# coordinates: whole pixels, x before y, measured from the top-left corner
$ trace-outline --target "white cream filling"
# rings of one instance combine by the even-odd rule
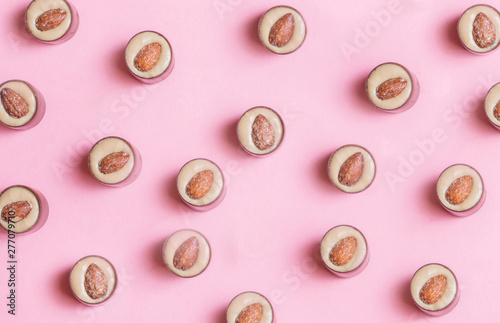
[[[94,304],[102,302],[108,298],[114,290],[116,285],[116,274],[112,265],[104,258],[97,256],[88,256],[78,261],[73,268],[70,275],[70,285],[75,295],[81,300],[85,302]],[[102,297],[97,299],[93,299],[89,297],[85,289],[85,274],[88,268],[92,263],[96,264],[104,273],[106,277],[108,286],[107,293]]]
[[[470,49],[476,52],[486,52],[491,50],[498,46],[500,39],[500,14],[492,7],[485,5],[476,5],[466,10],[461,17],[459,21],[458,28],[459,37],[463,43]],[[492,22],[495,27],[496,34],[496,38],[494,43],[490,46],[486,48],[480,48],[475,42],[473,38],[473,23],[476,17],[482,11]]]
[[[494,109],[497,104],[500,100],[500,83],[498,83],[492,87],[489,91],[485,99],[485,109],[487,117],[491,120],[492,123],[500,127],[500,122],[494,115]]]
[[[305,22],[300,14],[293,8],[285,6],[278,6],[267,11],[261,19],[259,31],[260,38],[264,45],[275,53],[283,54],[292,52],[298,48],[304,41],[306,34],[306,27]],[[273,46],[269,41],[269,34],[273,25],[275,24],[277,20],[288,13],[292,13],[294,17],[294,29],[293,36],[287,44],[281,47]]]
[[[177,182],[177,186],[179,193],[184,200],[193,205],[200,206],[210,204],[218,198],[222,191],[224,183],[222,172],[217,165],[210,161],[205,159],[196,159],[189,162],[182,167],[178,175]],[[213,180],[210,190],[201,198],[196,200],[189,197],[186,192],[186,186],[194,175],[204,170],[210,170],[213,174]]]
[[[28,123],[34,116],[36,112],[37,108],[37,100],[35,95],[33,91],[25,82],[16,80],[12,80],[4,83],[0,85],[0,91],[4,88],[9,88],[18,93],[24,100],[27,104],[29,108],[29,112],[24,116],[20,118],[16,118],[9,115],[0,99],[0,121],[6,125],[14,127],[22,126]]]
[[[161,35],[152,31],[145,31],[134,36],[129,42],[126,48],[126,62],[130,70],[135,74],[143,78],[152,78],[160,75],[167,69],[170,64],[172,56],[171,48],[167,40]],[[143,47],[153,42],[158,42],[161,46],[161,53],[158,62],[154,65],[152,69],[146,72],[139,71],[134,64],[134,59]]]
[[[210,262],[211,253],[209,244],[203,235],[196,231],[187,229],[185,230],[181,230],[174,233],[165,241],[163,249],[163,260],[167,267],[175,274],[182,277],[192,277],[197,275],[204,271]],[[173,261],[175,253],[181,244],[193,236],[198,239],[199,247],[199,251],[197,259],[193,266],[189,269],[184,271],[176,268],[173,264]]]
[[[106,137],[95,144],[90,153],[89,162],[91,171],[96,178],[103,183],[114,184],[124,181],[131,173],[135,164],[135,157],[132,149],[126,141],[116,137]],[[129,155],[129,159],[123,168],[113,173],[107,174],[101,173],[99,169],[99,163],[106,155],[116,152],[120,152],[123,151]]]
[[[342,225],[333,228],[326,233],[321,242],[321,256],[324,262],[328,267],[337,272],[349,272],[359,267],[365,259],[367,252],[367,247],[366,242],[362,234],[356,229],[350,226]],[[330,252],[337,242],[351,236],[357,240],[357,245],[354,253],[351,259],[343,266],[335,266],[330,260],[329,256]]]
[[[240,294],[233,299],[229,305],[227,311],[227,315],[226,315],[228,323],[234,323],[240,312],[246,307],[251,304],[258,303],[262,305],[263,309],[263,313],[261,319],[258,323],[269,323],[273,322],[273,317],[274,313],[270,303],[265,297],[257,293],[253,292],[247,292]]]
[[[419,269],[412,278],[411,285],[411,294],[417,305],[427,310],[434,311],[443,309],[453,301],[457,292],[457,284],[456,279],[452,272],[444,266],[437,264],[429,264]],[[428,280],[439,275],[444,275],[448,281],[443,295],[435,304],[426,304],[422,302],[419,295],[422,288]]]
[[[454,211],[465,211],[475,206],[481,198],[483,191],[483,183],[479,174],[479,173],[469,166],[461,164],[457,164],[449,167],[440,175],[437,185],[437,193],[440,200],[444,206]],[[455,205],[450,204],[446,199],[446,192],[453,181],[465,175],[468,175],[472,177],[473,183],[471,191],[468,197],[461,204]]]
[[[244,113],[239,122],[237,129],[239,141],[249,152],[260,155],[267,154],[273,151],[278,147],[282,140],[284,131],[283,130],[283,124],[279,115],[274,111],[266,107],[255,107]],[[273,145],[267,149],[263,150],[259,150],[255,145],[252,138],[252,128],[255,118],[261,113],[271,124],[274,130],[275,140]]]
[[[340,148],[333,154],[329,161],[328,169],[330,180],[339,188],[345,192],[352,193],[360,192],[368,187],[372,182],[375,176],[375,163],[369,152],[360,146],[352,145],[348,145]],[[347,186],[340,183],[338,179],[338,175],[341,167],[348,158],[357,152],[361,152],[363,154],[364,162],[363,172],[358,182],[351,186]]]
[[[9,229],[9,224],[0,215],[0,223],[4,229],[18,233],[22,233],[30,229],[35,225],[39,218],[40,208],[37,197],[34,192],[23,186],[11,186],[4,191],[0,196],[0,213],[6,205],[16,202],[21,201],[28,201],[31,205],[32,208],[29,214],[23,219],[17,222],[13,223],[15,227]]]
[[[376,67],[369,76],[367,82],[367,92],[371,101],[378,107],[385,110],[394,110],[404,105],[408,100],[412,91],[412,80],[405,68],[398,64],[394,63],[386,63]],[[400,77],[407,81],[406,87],[400,94],[393,98],[385,100],[379,99],[377,95],[377,88],[384,82],[390,79]]]
[[[56,40],[60,38],[65,35],[69,28],[71,24],[72,20],[72,14],[71,10],[66,1],[62,0],[33,0],[28,8],[26,16],[28,28],[33,35],[37,38],[44,41],[51,41]],[[61,9],[66,12],[66,16],[60,25],[50,30],[45,31],[41,31],[37,29],[36,24],[36,19],[42,14],[47,11],[54,9]]]

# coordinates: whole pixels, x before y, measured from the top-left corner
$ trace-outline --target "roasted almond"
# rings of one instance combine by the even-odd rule
[[[36,28],[41,31],[47,31],[55,28],[61,24],[64,20],[67,14],[64,10],[60,9],[52,9],[47,11],[46,11],[36,18],[35,24]]]
[[[341,166],[338,175],[338,181],[342,184],[347,186],[351,186],[356,184],[362,176],[364,167],[364,158],[362,152],[357,152],[349,157]]]
[[[473,185],[473,180],[471,176],[467,175],[461,177],[454,180],[448,188],[445,194],[445,197],[448,202],[453,205],[458,205],[462,203],[466,200],[470,193]]]
[[[174,255],[173,262],[174,267],[180,270],[186,271],[193,267],[198,257],[199,249],[199,242],[197,238],[193,236],[182,243],[177,249]]]
[[[254,303],[247,306],[240,312],[235,321],[235,323],[259,323],[262,317],[263,311],[263,306],[259,303]]]
[[[157,42],[153,42],[143,47],[134,58],[134,65],[136,69],[142,72],[147,72],[151,70],[157,63],[160,57],[161,51],[161,44]]]
[[[210,189],[212,185],[213,179],[213,175],[212,171],[208,170],[203,170],[203,171],[196,173],[190,180],[186,186],[186,194],[192,199],[198,200],[202,198]]]
[[[21,118],[27,115],[29,111],[29,107],[25,100],[15,91],[9,88],[3,88],[0,92],[0,97],[4,108],[7,113],[12,117],[17,118]]]
[[[87,269],[85,274],[84,285],[85,290],[88,296],[93,299],[97,299],[102,297],[106,295],[108,288],[107,278],[102,270],[96,264],[92,263]]]
[[[429,279],[424,285],[421,289],[419,293],[419,297],[422,302],[428,305],[435,304],[443,295],[445,291],[447,284],[447,278],[443,275],[438,275]]]
[[[392,78],[387,80],[382,83],[377,87],[376,92],[377,97],[381,100],[387,100],[393,98],[397,96],[406,88],[407,82],[406,80],[400,77]]]
[[[259,114],[255,119],[252,125],[252,140],[256,147],[260,150],[265,150],[273,146],[275,141],[274,129],[272,125],[266,117],[261,114]]]
[[[472,35],[474,40],[478,47],[482,48],[486,48],[494,44],[496,39],[496,32],[495,27],[491,20],[482,12],[477,14],[474,20],[473,25]]]
[[[336,266],[343,266],[349,262],[353,256],[357,246],[357,240],[353,236],[349,236],[340,240],[336,243],[332,249],[329,254],[329,258],[332,263]]]
[[[98,166],[100,172],[104,174],[110,174],[118,171],[123,168],[128,161],[130,157],[130,155],[122,151],[120,152],[116,152],[109,154],[100,160]]]
[[[289,43],[293,35],[295,22],[294,21],[294,17],[292,13],[289,13],[284,15],[275,22],[270,31],[269,36],[269,43],[274,46],[278,47],[282,47]]]
[[[7,205],[3,207],[1,214],[3,220],[8,222],[9,220],[13,222],[18,222],[24,219],[31,212],[32,206],[30,202],[26,201],[17,201]]]
[[[499,121],[500,121],[500,102],[499,100],[493,110],[493,114],[495,118]]]

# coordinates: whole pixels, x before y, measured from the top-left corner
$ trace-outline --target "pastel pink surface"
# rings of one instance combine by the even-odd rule
[[[483,101],[488,89],[499,81],[498,52],[482,57],[467,52],[459,43],[456,27],[460,15],[475,1],[388,0],[345,2],[292,0],[288,2],[210,0],[155,2],[122,1],[118,9],[115,2],[72,1],[81,16],[79,30],[69,42],[53,46],[37,42],[25,32],[22,18],[29,2],[12,2],[0,12],[1,80],[26,79],[43,93],[48,108],[40,125],[21,133],[0,126],[0,189],[20,183],[40,190],[50,202],[50,216],[42,230],[15,239],[17,264],[17,316],[8,315],[6,305],[0,312],[0,322],[108,322],[127,321],[224,322],[227,305],[238,293],[252,289],[266,296],[273,304],[278,322],[327,322],[334,312],[338,322],[425,322],[430,319],[413,305],[409,289],[412,274],[425,263],[440,262],[454,271],[461,287],[461,301],[453,311],[437,320],[441,322],[490,321],[500,314],[498,269],[500,260],[493,246],[500,244],[498,209],[500,185],[495,161],[499,134],[484,116]],[[87,152],[98,139],[111,135],[125,137],[140,150],[144,166],[138,179],[129,186],[115,189],[101,185],[89,174],[86,163]],[[401,63],[418,76],[421,88],[419,100],[412,109],[393,116],[373,108],[364,92],[364,80],[376,65],[390,61]],[[318,259],[318,247],[324,233],[337,224],[348,224],[361,229],[370,246],[371,261],[361,274],[348,280],[330,275]],[[139,31],[151,29],[162,33],[172,45],[177,64],[169,78],[155,85],[144,85],[129,75],[122,56],[128,40]],[[441,171],[454,163],[470,164],[482,174],[489,197],[479,212],[467,218],[455,218],[439,206],[434,187]],[[226,199],[216,208],[203,214],[189,209],[177,196],[175,180],[180,167],[193,158],[210,158],[222,168],[228,185]],[[239,146],[234,130],[242,112],[256,105],[267,105],[280,113],[285,123],[287,137],[278,153],[259,160],[245,153]],[[110,260],[118,272],[119,286],[110,302],[98,308],[85,307],[72,297],[67,278],[76,260],[94,253]],[[335,149],[351,142],[371,150],[377,165],[377,175],[370,189],[355,195],[343,194],[329,182],[325,167],[329,156]],[[256,29],[260,15],[272,6],[286,3],[300,11],[307,23],[308,35],[302,47],[291,55],[274,55],[260,44]],[[194,279],[181,279],[170,273],[161,260],[162,243],[168,235],[182,228],[198,230],[209,240],[213,254],[208,270]],[[8,270],[0,270],[0,293],[7,297]],[[7,265],[7,237],[2,233],[0,255],[3,266]]]

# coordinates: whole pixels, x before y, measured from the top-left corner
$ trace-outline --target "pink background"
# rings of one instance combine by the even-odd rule
[[[16,238],[18,266],[17,317],[7,315],[8,307],[0,305],[0,321],[101,322],[225,322],[225,310],[233,296],[252,289],[271,299],[279,322],[424,322],[428,321],[453,322],[491,321],[500,314],[499,246],[500,209],[497,152],[499,132],[489,125],[482,108],[486,91],[500,80],[499,52],[486,56],[475,56],[460,46],[455,26],[461,13],[476,2],[468,0],[443,1],[431,0],[287,1],[301,12],[307,23],[308,33],[304,44],[297,52],[283,56],[270,53],[259,43],[256,29],[259,16],[270,7],[284,3],[259,0],[149,1],[72,1],[80,13],[80,28],[73,39],[56,47],[36,42],[23,30],[23,15],[29,1],[3,1],[4,7],[0,12],[0,83],[10,79],[26,79],[41,90],[47,102],[47,113],[39,126],[21,133],[0,126],[0,188],[22,183],[43,191],[51,206],[47,224],[37,233]],[[123,136],[137,147],[143,156],[143,171],[135,183],[122,188],[109,188],[98,183],[86,169],[86,154],[94,142],[107,135]],[[416,74],[422,87],[416,106],[400,114],[385,114],[369,104],[363,89],[365,78],[376,65],[389,61],[399,62]],[[177,64],[169,78],[155,86],[144,86],[127,73],[123,58],[125,45],[135,33],[149,29],[165,34],[173,46]],[[317,261],[319,241],[331,227],[341,224],[355,225],[366,235],[372,257],[365,271],[350,280],[334,277]],[[439,262],[451,268],[458,277],[462,296],[455,310],[436,320],[420,313],[410,300],[409,283],[414,271],[428,262]],[[212,159],[223,169],[228,183],[227,198],[216,208],[203,214],[188,209],[176,195],[175,180],[178,171],[187,160],[200,157]],[[482,174],[489,194],[481,211],[467,218],[456,218],[441,208],[434,193],[438,174],[453,163],[468,163]],[[243,152],[235,136],[236,123],[243,112],[257,104],[275,108],[286,121],[286,137],[281,149],[272,157],[257,159]],[[118,268],[119,288],[108,304],[94,308],[83,306],[72,297],[67,277],[76,260],[92,253],[106,257]],[[162,264],[161,247],[166,236],[183,227],[201,231],[209,240],[213,254],[211,264],[201,276],[190,279],[177,278]],[[329,155],[341,145],[360,144],[372,152],[377,164],[377,175],[371,188],[353,196],[340,192],[327,180],[326,163]],[[5,269],[0,270],[1,303],[6,302],[8,273]],[[1,234],[0,256],[4,268],[7,260],[6,234]],[[348,46],[354,53],[342,53]]]

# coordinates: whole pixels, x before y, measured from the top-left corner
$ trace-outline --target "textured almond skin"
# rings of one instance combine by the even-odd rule
[[[340,240],[336,243],[332,249],[329,254],[329,258],[332,263],[336,266],[343,266],[349,262],[353,256],[357,246],[357,240],[353,236],[349,236]]]
[[[382,100],[387,100],[393,98],[397,96],[406,88],[407,82],[405,79],[399,77],[397,78],[392,78],[385,81],[377,87],[376,92],[377,97]]]
[[[473,29],[472,34],[474,41],[478,47],[482,48],[486,48],[494,44],[496,37],[496,32],[495,27],[491,20],[481,11],[475,18],[473,24]]]
[[[239,314],[235,321],[235,323],[259,323],[261,319],[263,312],[263,306],[259,303],[254,303],[245,307]]]
[[[435,304],[443,295],[445,291],[447,284],[447,278],[443,275],[439,275],[431,278],[427,281],[421,289],[419,293],[419,297],[421,301],[425,304],[430,305]]]
[[[473,181],[472,176],[466,175],[461,177],[454,180],[448,188],[445,194],[445,197],[448,202],[453,205],[458,205],[464,202],[470,194],[473,185]]]
[[[186,187],[186,194],[192,199],[198,200],[202,198],[210,189],[212,185],[213,181],[213,175],[212,171],[208,170],[204,170],[197,173],[191,178]]]
[[[143,47],[134,58],[134,65],[139,71],[143,72],[147,72],[151,70],[157,63],[160,57],[161,51],[161,45],[157,42],[153,42]]]
[[[274,46],[278,47],[282,47],[286,45],[291,39],[293,35],[295,23],[293,14],[288,13],[278,19],[271,28],[269,35],[269,43]]]
[[[16,92],[9,88],[3,88],[0,92],[0,97],[3,106],[5,110],[10,116],[18,119],[23,117],[29,113],[29,107],[25,100]]]
[[[130,155],[122,151],[120,152],[116,152],[109,154],[100,160],[98,166],[100,172],[104,174],[110,174],[118,171],[125,166],[128,161],[130,157]]]
[[[198,257],[199,251],[199,242],[197,238],[193,236],[182,243],[177,249],[174,255],[173,262],[174,267],[180,270],[186,271],[193,267]]]
[[[14,222],[18,222],[24,219],[30,212],[32,208],[31,203],[27,201],[17,201],[4,206],[1,213],[2,219],[7,222],[10,221]]]
[[[84,284],[85,290],[88,296],[94,300],[103,297],[107,292],[108,288],[107,279],[103,271],[96,264],[92,263],[87,269],[85,275]]]
[[[364,167],[364,158],[362,152],[357,152],[349,157],[342,165],[339,170],[338,179],[340,183],[347,186],[351,186],[356,184],[362,176]]]
[[[256,147],[260,150],[265,150],[273,146],[275,141],[275,136],[274,129],[272,125],[266,117],[261,114],[259,114],[255,119],[252,125],[252,140]]]
[[[494,108],[493,113],[494,117],[499,121],[500,121],[500,101],[499,101]]]
[[[67,14],[64,10],[60,9],[52,9],[47,11],[46,11],[36,18],[35,24],[36,28],[41,31],[47,31],[55,28],[61,24],[65,19]]]

